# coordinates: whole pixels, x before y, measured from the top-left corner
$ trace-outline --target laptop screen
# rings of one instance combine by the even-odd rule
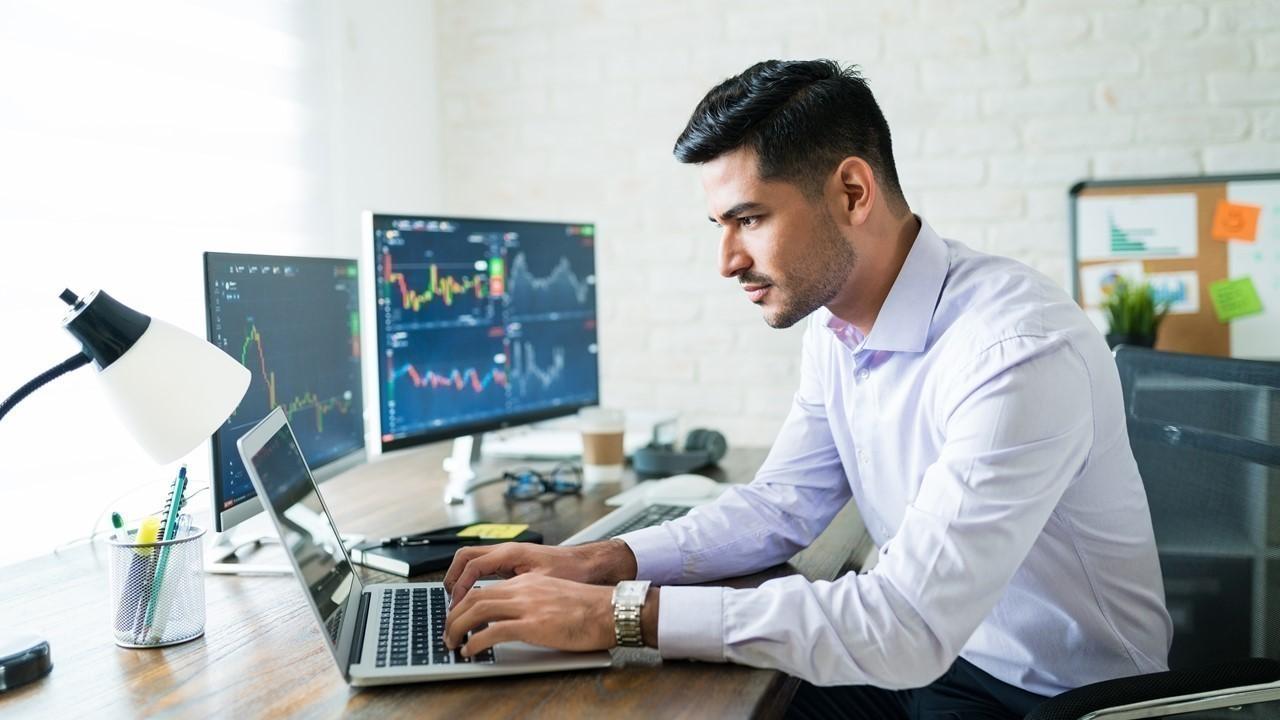
[[[352,594],[359,595],[363,588],[350,562],[288,424],[284,423],[251,458],[251,462],[266,495],[268,510],[276,519],[286,551],[292,554],[309,598],[325,630],[326,639],[341,668],[345,666],[338,654],[344,613]]]

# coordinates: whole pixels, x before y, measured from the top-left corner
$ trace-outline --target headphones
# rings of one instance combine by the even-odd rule
[[[644,447],[635,450],[631,458],[634,471],[639,475],[645,477],[657,477],[684,473],[717,463],[727,453],[727,441],[721,433],[713,430],[698,428],[690,431],[686,438],[683,450],[676,450],[672,443],[655,441]]]

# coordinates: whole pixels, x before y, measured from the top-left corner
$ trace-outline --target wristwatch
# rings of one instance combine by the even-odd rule
[[[642,609],[651,583],[646,581],[623,581],[618,583],[613,592],[613,608],[616,640],[618,646],[629,647],[643,647],[640,618]]]

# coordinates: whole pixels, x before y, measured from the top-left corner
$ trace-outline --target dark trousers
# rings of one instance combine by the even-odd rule
[[[1019,720],[1046,698],[998,680],[963,659],[958,659],[946,673],[928,686],[916,689],[893,691],[867,686],[822,687],[802,682],[787,713],[787,718],[795,720],[827,720],[837,718],[857,720]]]

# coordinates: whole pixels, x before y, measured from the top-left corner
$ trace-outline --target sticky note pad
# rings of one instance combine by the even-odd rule
[[[1211,235],[1215,240],[1226,241],[1234,240],[1249,242],[1254,242],[1256,238],[1258,221],[1261,211],[1261,207],[1256,205],[1233,203],[1226,200],[1220,200],[1216,206],[1211,229]]]
[[[1240,317],[1261,313],[1263,308],[1255,287],[1250,276],[1241,278],[1220,280],[1209,285],[1209,294],[1219,321],[1225,323]]]
[[[528,528],[528,524],[511,524],[482,523],[469,526],[458,532],[457,537],[473,537],[485,539],[511,539],[517,536]]]

